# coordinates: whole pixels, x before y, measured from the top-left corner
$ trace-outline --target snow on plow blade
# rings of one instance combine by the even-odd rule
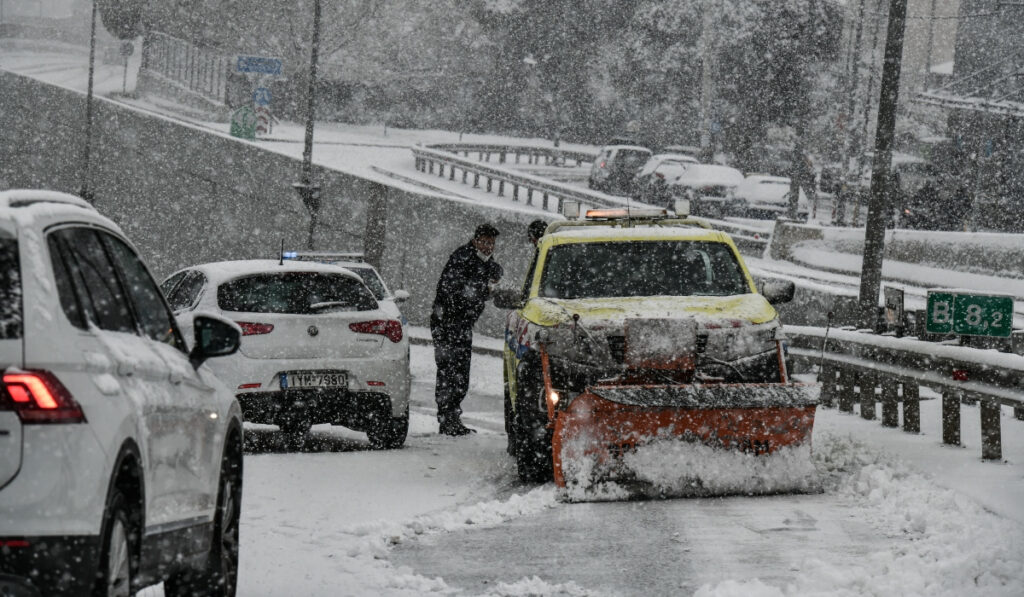
[[[800,384],[742,384],[643,386],[595,386],[575,398],[556,418],[552,442],[555,484],[568,490],[568,499],[622,499],[638,491],[647,496],[706,495],[737,493],[770,493],[813,489],[810,443],[816,404],[813,388]]]

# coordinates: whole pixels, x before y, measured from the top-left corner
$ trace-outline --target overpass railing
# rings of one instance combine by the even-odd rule
[[[979,404],[983,460],[998,460],[1002,458],[1001,435],[1001,406],[1013,407],[1016,419],[1024,420],[1024,356],[979,349],[848,330],[795,326],[786,326],[789,356],[799,365],[818,365],[821,388],[820,405],[838,406],[839,411],[853,413],[855,404],[860,404],[860,415],[869,421],[877,418],[877,404],[881,402],[881,424],[887,427],[898,427],[899,403],[903,402],[903,429],[908,432],[920,433],[920,386],[931,388],[942,395],[942,443],[961,446],[961,404]]]
[[[417,170],[454,180],[460,172],[463,184],[472,184],[473,188],[480,188],[483,180],[487,192],[494,192],[499,197],[509,196],[513,202],[523,201],[527,205],[535,205],[535,195],[539,196],[541,210],[561,212],[564,200],[578,201],[582,206],[603,207],[624,207],[629,204],[643,206],[638,203],[550,180],[546,178],[523,173],[501,165],[507,163],[510,155],[517,164],[524,158],[531,164],[543,160],[548,164],[563,163],[567,160],[576,162],[577,166],[585,161],[594,159],[593,155],[586,152],[521,146],[451,144],[447,145],[417,146],[412,148]],[[496,155],[499,165],[490,165],[489,158]],[[468,156],[474,153],[479,154],[477,159]]]

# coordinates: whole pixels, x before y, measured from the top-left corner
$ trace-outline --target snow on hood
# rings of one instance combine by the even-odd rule
[[[552,299],[539,297],[529,300],[524,310],[524,316],[529,320],[540,325],[549,326],[569,321],[574,314],[579,314],[583,325],[598,321],[611,326],[623,324],[627,319],[640,318],[669,318],[694,317],[702,326],[714,326],[729,320],[755,324],[768,322],[778,317],[775,310],[761,294],[750,293],[741,295],[721,296],[674,296],[597,298],[581,299]]]

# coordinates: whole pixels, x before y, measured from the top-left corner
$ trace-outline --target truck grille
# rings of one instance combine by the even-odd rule
[[[617,363],[624,363],[625,336],[613,335],[608,335],[607,339],[609,350],[612,357]]]

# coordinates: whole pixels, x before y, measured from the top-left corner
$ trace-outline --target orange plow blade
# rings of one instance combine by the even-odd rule
[[[809,386],[798,384],[719,384],[711,385],[623,386],[595,386],[580,395],[555,417],[552,447],[555,483],[559,486],[587,486],[606,481],[621,483],[645,480],[630,468],[631,463],[663,471],[675,464],[685,470],[672,473],[685,477],[707,461],[710,454],[729,453],[720,466],[729,474],[733,474],[737,466],[760,466],[753,462],[762,456],[805,446],[808,453],[817,401]],[[684,456],[677,452],[680,446],[689,446],[690,456]],[[692,450],[704,450],[699,457],[693,455]]]

